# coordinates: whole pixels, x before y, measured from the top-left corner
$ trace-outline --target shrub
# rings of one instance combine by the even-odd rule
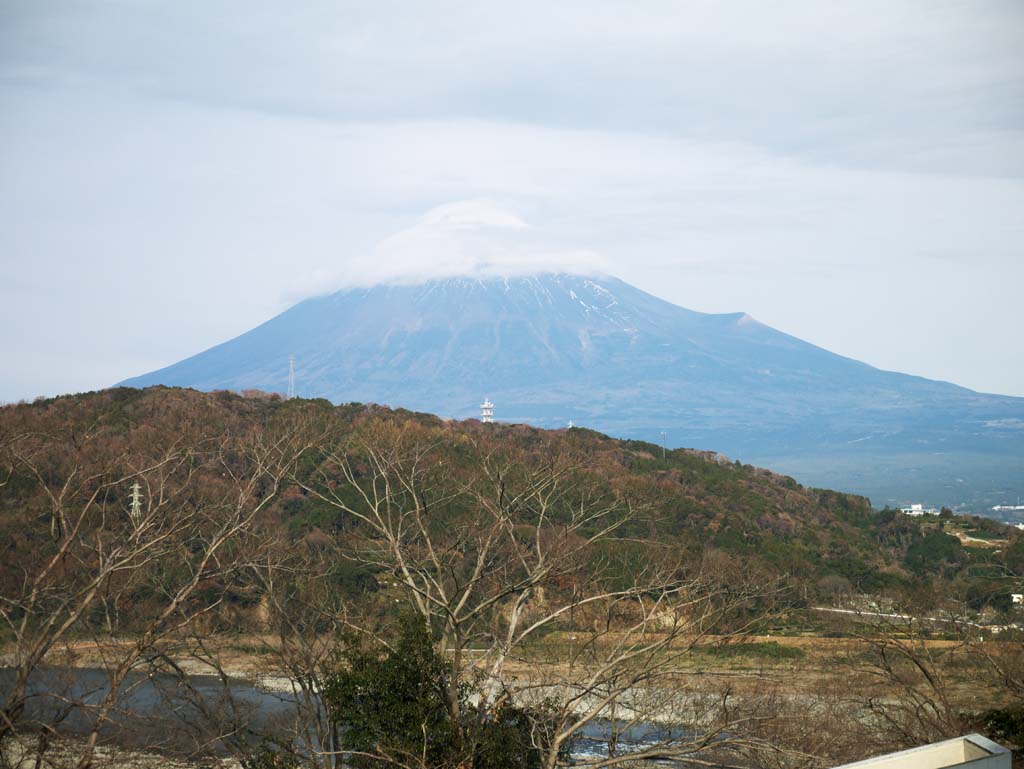
[[[425,758],[427,765],[439,767],[471,766],[475,769],[540,769],[546,746],[535,741],[536,734],[551,734],[550,718],[543,707],[523,708],[507,703],[494,711],[471,704],[469,686],[462,684],[454,685],[460,715],[456,719],[450,699],[454,672],[450,663],[438,654],[420,618],[409,618],[402,623],[402,633],[392,647],[382,656],[376,648],[353,648],[324,686],[324,699],[332,718],[342,731],[344,750],[353,752],[345,763],[358,769],[391,769],[408,764],[408,757]]]

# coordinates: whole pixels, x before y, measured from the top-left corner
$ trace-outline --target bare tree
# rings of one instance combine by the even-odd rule
[[[854,736],[855,751],[843,758],[859,758],[947,739],[984,729],[984,712],[1001,707],[1020,708],[1024,701],[1024,656],[1019,631],[1007,628],[996,634],[960,611],[907,611],[865,612],[853,615],[847,629],[855,640],[845,660],[840,661],[834,688],[820,697],[817,704],[847,713],[845,731]]]
[[[537,726],[547,768],[561,763],[567,746],[595,727],[604,736],[604,754],[588,762],[598,768],[645,758],[685,758],[695,765],[729,765],[726,757],[765,743],[762,737],[745,737],[756,720],[730,692],[689,685],[693,672],[687,661],[693,648],[743,636],[770,612],[781,591],[779,583],[681,566],[666,550],[631,536],[648,506],[566,452],[540,453],[480,438],[471,446],[461,446],[441,429],[381,420],[369,423],[337,445],[322,447],[316,471],[295,477],[307,494],[333,506],[353,523],[345,544],[346,557],[377,571],[436,637],[437,650],[452,664],[452,677],[445,681],[448,716],[462,753],[472,757],[471,723],[494,718],[506,705],[543,706],[544,723]],[[616,569],[617,549],[649,547],[643,563]],[[473,712],[465,713],[464,688],[472,687]],[[640,730],[647,736],[641,740],[629,738]]]
[[[277,492],[294,459],[304,448],[297,444],[298,431],[284,428],[271,436],[258,429],[232,437],[148,443],[111,452],[109,445],[93,445],[89,434],[77,436],[71,453],[67,435],[25,434],[7,441],[3,451],[9,478],[20,478],[29,522],[45,517],[49,534],[44,547],[30,553],[7,574],[0,600],[11,643],[13,677],[0,710],[0,744],[35,734],[39,761],[58,732],[53,717],[27,717],[26,706],[33,676],[54,654],[72,662],[86,652],[105,673],[101,687],[86,692],[73,685],[57,691],[49,681],[41,692],[64,704],[60,712],[88,711],[74,763],[80,769],[92,766],[99,736],[108,726],[132,682],[132,674],[159,658],[186,632],[218,612],[233,576],[258,557],[263,544],[253,525]]]

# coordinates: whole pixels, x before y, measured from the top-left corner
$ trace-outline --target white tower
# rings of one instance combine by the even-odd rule
[[[294,354],[289,354],[289,373],[288,386],[287,399],[291,399],[295,398],[295,377],[294,366],[295,358]]]
[[[487,423],[493,423],[493,410],[494,404],[489,401],[489,398],[485,398],[484,402],[480,405],[481,411],[480,417],[482,422]]]
[[[135,481],[132,486],[130,498],[131,502],[129,513],[131,519],[134,525],[138,526],[141,520],[142,514],[141,505],[143,496],[139,482]]]

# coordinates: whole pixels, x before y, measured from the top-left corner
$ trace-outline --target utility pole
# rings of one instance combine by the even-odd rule
[[[661,432],[662,442],[662,457],[664,461],[666,458],[666,453],[667,433],[664,431]]]
[[[295,375],[294,366],[295,358],[294,354],[289,354],[289,373],[288,384],[287,399],[291,399],[295,398]]]

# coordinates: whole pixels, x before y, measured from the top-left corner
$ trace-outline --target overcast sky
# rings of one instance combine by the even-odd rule
[[[180,359],[247,330],[305,296],[349,283],[541,264],[604,270],[675,303],[707,312],[745,311],[771,326],[877,366],[956,382],[980,390],[1024,396],[1024,3],[1017,1],[602,2],[595,0],[472,2],[253,2],[0,0],[0,324],[4,337],[0,401],[97,388]],[[448,254],[438,226],[461,217],[476,235]]]

